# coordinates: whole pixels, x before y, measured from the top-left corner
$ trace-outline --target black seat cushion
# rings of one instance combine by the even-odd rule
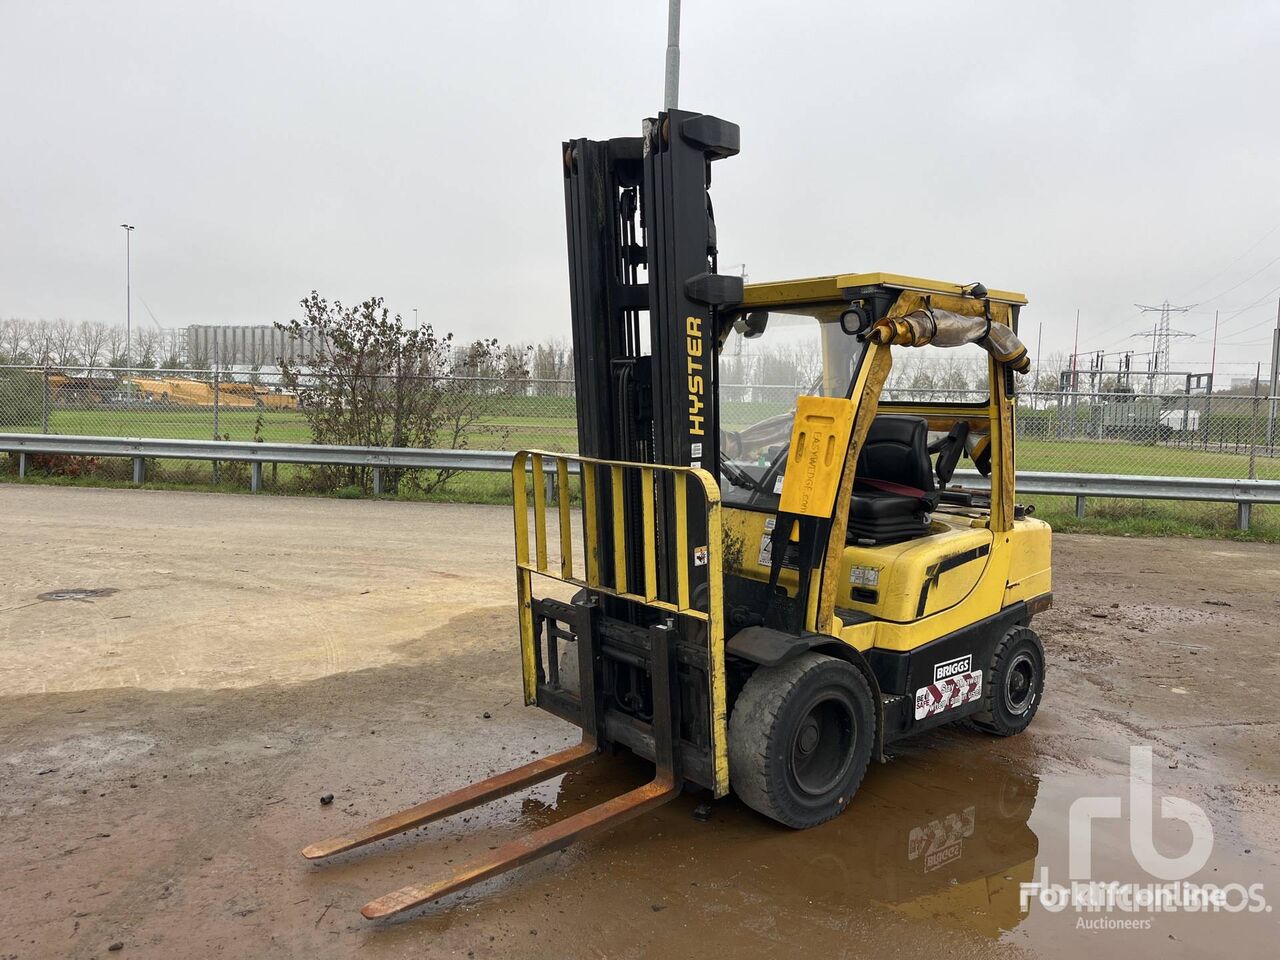
[[[938,496],[927,446],[928,424],[924,418],[897,414],[883,414],[875,418],[858,458],[855,475],[855,489],[850,508],[849,537],[853,540],[886,543],[897,542],[926,534],[928,527],[928,513],[937,506]]]
[[[890,493],[869,490],[860,491],[853,496],[850,514],[851,520],[884,520],[916,517],[927,512],[918,498],[902,496]]]

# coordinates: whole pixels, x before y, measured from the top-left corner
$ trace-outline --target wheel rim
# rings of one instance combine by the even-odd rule
[[[846,697],[835,693],[829,693],[813,702],[797,726],[792,742],[789,757],[790,772],[797,787],[804,795],[821,798],[839,784],[851,765],[856,734],[856,724],[853,706]]]
[[[1036,663],[1029,652],[1023,651],[1011,661],[1005,674],[1004,695],[1006,709],[1012,714],[1021,715],[1029,709],[1035,694],[1037,671]]]

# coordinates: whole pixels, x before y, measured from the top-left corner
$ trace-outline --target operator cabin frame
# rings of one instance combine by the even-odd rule
[[[880,399],[892,366],[892,351],[918,348],[867,343],[846,395],[855,402],[856,419],[843,464],[843,485],[835,499],[829,540],[821,566],[813,571],[802,629],[839,638],[864,653],[872,647],[904,651],[973,623],[971,606],[991,607],[992,596],[976,598],[981,604],[954,602],[943,581],[946,570],[930,580],[931,588],[943,591],[921,599],[918,591],[893,601],[860,599],[850,582],[851,570],[862,563],[889,570],[904,553],[920,553],[923,541],[913,538],[901,543],[872,546],[844,545],[857,457],[877,414],[925,417],[930,435],[947,434],[963,421],[977,442],[969,454],[976,461],[990,457],[990,506],[956,512],[957,518],[935,512],[928,543],[940,556],[925,555],[928,566],[953,553],[958,541],[990,549],[996,536],[1016,550],[1034,549],[1029,540],[1042,529],[1040,524],[1021,526],[1015,521],[1014,412],[1013,371],[991,354],[987,355],[987,399],[982,402],[893,402]],[[964,316],[989,318],[1015,332],[1020,308],[1027,302],[1023,294],[994,290],[978,300],[959,285],[885,273],[849,274],[745,286],[742,311],[837,313],[855,302],[880,301],[887,319],[900,318],[920,309],[941,310]],[[726,572],[759,580],[768,568],[751,560],[752,546],[760,541],[769,512],[725,507],[726,536],[744,541],[743,563],[726,565]],[[996,609],[1049,592],[1047,556],[1034,577],[1008,585]],[[794,596],[798,586],[796,574],[785,569],[778,580]],[[823,380],[831,392],[832,368],[829,353],[823,357]],[[990,530],[991,539],[965,534],[965,530]],[[726,628],[731,635],[736,627],[731,618]],[[927,346],[923,350],[949,349]]]
[[[526,451],[518,455],[513,471],[521,635],[526,701],[663,764],[654,747],[672,734],[679,775],[722,796],[729,791],[726,714],[741,681],[734,668],[770,662],[779,632],[796,635],[813,650],[857,661],[874,689],[889,695],[877,707],[877,756],[891,739],[956,719],[951,713],[912,722],[909,695],[929,660],[956,650],[982,661],[1005,630],[1048,606],[1050,585],[1048,529],[1023,515],[1014,503],[1012,364],[987,349],[987,398],[979,403],[893,403],[880,400],[896,348],[840,328],[840,314],[857,303],[870,320],[895,321],[923,309],[1015,328],[1022,294],[983,290],[981,298],[955,284],[879,273],[841,275],[747,286],[740,306],[719,321],[723,338],[734,322],[760,310],[806,315],[832,333],[823,342],[859,342],[861,351],[845,387],[824,349],[824,388],[854,414],[837,467],[828,478],[839,484],[805,590],[801,590],[799,570],[784,565],[774,579],[789,600],[804,596],[804,608],[789,619],[774,612],[770,638],[750,629],[770,602],[771,567],[762,554],[779,504],[734,505],[731,489],[710,474],[711,465],[683,467]],[[919,535],[882,545],[846,542],[858,455],[879,414],[925,418],[930,434],[947,434],[962,422],[976,441],[967,451],[972,460],[990,463],[991,493],[960,493],[970,503],[939,506]],[[643,608],[656,613],[678,655],[671,671],[683,696],[669,734],[603,707],[597,691],[582,692],[598,673],[563,657],[567,645],[585,636],[600,637],[596,661],[631,661],[642,669],[652,627],[622,623],[614,613]],[[677,565],[669,589],[662,587],[656,521],[664,499],[675,508],[670,525]],[[555,474],[561,557],[558,570],[549,557],[546,521],[549,503],[543,484],[528,482],[548,470]],[[585,547],[575,573],[568,477],[571,463],[580,469]],[[572,604],[550,598],[534,587],[535,574],[583,587]],[[872,597],[852,584],[854,569],[885,572]],[[709,543],[709,566],[697,566],[697,544]],[[706,688],[706,704],[686,697]],[[717,382],[707,400],[720,407]],[[652,722],[667,726],[655,709]]]

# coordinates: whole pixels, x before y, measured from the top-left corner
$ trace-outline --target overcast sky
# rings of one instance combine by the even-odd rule
[[[371,294],[460,335],[526,340],[569,335],[560,140],[632,135],[661,107],[665,1],[451,3],[197,2],[0,2],[0,316],[124,320],[124,220],[133,224],[134,322],[150,308],[163,326],[288,320],[308,290],[354,302]],[[1045,355],[1071,349],[1076,309],[1081,311],[1080,349],[1149,349],[1132,335],[1152,325],[1132,303],[1198,304],[1174,325],[1203,336],[1174,343],[1174,367],[1206,368],[1214,309],[1222,311],[1219,372],[1241,375],[1267,356],[1280,288],[1280,3],[781,2],[684,2],[681,105],[740,123],[743,153],[717,164],[714,189],[723,265],[745,262],[751,281],[876,269],[1026,291],[1023,334],[1032,350],[1042,323]]]

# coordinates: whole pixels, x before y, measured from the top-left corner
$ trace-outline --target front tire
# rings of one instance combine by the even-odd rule
[[[843,811],[862,782],[873,748],[876,721],[872,692],[863,674],[848,661],[810,652],[777,666],[758,668],[748,680],[734,705],[729,724],[730,777],[734,791],[747,806],[786,826],[803,829],[825,822]]]
[[[984,677],[986,688],[983,710],[973,715],[972,720],[976,727],[988,733],[1004,737],[1019,734],[1029,726],[1037,711],[1044,689],[1045,657],[1043,645],[1038,635],[1027,626],[1018,626],[1009,631],[996,646],[990,666]]]

